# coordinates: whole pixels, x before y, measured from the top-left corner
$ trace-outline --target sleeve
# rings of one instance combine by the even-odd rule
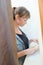
[[[17,39],[16,39],[17,51],[18,52],[23,50],[24,49],[24,45]]]

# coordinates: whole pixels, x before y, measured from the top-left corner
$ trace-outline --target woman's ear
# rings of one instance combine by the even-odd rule
[[[15,17],[16,21],[17,20],[19,19],[19,15],[17,14]]]
[[[15,18],[17,23],[19,24],[20,20],[20,19],[19,15],[16,15]]]

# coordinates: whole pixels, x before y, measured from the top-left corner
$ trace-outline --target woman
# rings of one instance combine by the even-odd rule
[[[19,62],[20,65],[23,65],[26,55],[30,55],[36,52],[39,48],[37,47],[38,48],[34,47],[33,47],[29,49],[29,43],[33,41],[35,40],[33,40],[29,41],[26,35],[25,34],[19,27],[20,25],[21,27],[24,26],[27,22],[28,18],[30,18],[30,12],[24,7],[16,7],[18,8],[13,7],[13,14],[14,26],[16,35],[17,47],[17,52],[18,50],[17,54]],[[37,40],[34,41],[38,42],[37,41]]]

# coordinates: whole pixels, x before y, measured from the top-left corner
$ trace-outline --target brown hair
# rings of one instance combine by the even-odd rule
[[[13,8],[13,18],[15,21],[15,17],[17,13],[20,17],[25,16],[25,18],[28,18],[26,19],[30,18],[30,12],[24,7],[16,7],[18,8],[14,7]]]

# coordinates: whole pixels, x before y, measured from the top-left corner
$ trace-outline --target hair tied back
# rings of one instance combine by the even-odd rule
[[[16,8],[17,7],[13,7],[14,11]]]

